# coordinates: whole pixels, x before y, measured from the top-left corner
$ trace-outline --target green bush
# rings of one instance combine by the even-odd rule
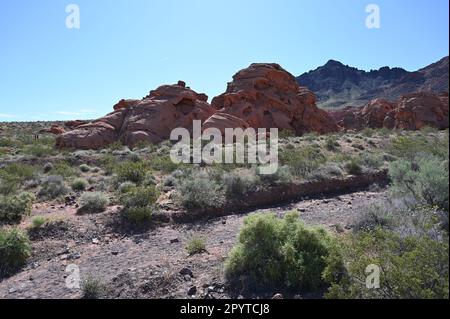
[[[109,204],[109,200],[106,194],[105,194],[101,192],[87,192],[82,194],[80,198],[80,210],[81,212],[92,213],[96,213],[103,212]]]
[[[279,166],[276,172],[272,174],[260,174],[259,170],[260,169],[256,168],[256,173],[259,177],[261,181],[265,184],[271,185],[287,183],[291,182],[292,178],[291,169],[287,166]]]
[[[85,164],[81,164],[79,167],[79,168],[81,172],[85,172],[85,173],[90,171],[91,169],[91,167],[89,165]]]
[[[24,151],[27,154],[32,155],[38,157],[42,157],[54,154],[54,150],[52,147],[45,145],[38,144],[34,144],[27,147]]]
[[[64,161],[63,162],[59,162],[56,164],[55,165],[53,172],[54,175],[58,175],[64,177],[62,178],[67,178],[79,175],[75,168],[74,168],[68,163]]]
[[[62,196],[68,193],[68,189],[65,184],[63,177],[58,175],[56,176],[50,176],[45,179],[42,183],[41,188],[38,193],[38,197],[46,199],[49,200],[54,199],[60,196]]]
[[[220,207],[224,202],[225,197],[220,182],[211,177],[209,173],[204,171],[192,171],[187,173],[187,175],[178,180],[175,186],[177,193],[177,201],[187,209],[191,209],[200,208],[205,209],[209,208]]]
[[[333,239],[322,229],[309,228],[299,221],[297,213],[293,212],[285,215],[284,219],[279,219],[273,214],[259,214],[251,215],[244,220],[244,225],[239,234],[239,242],[232,250],[225,264],[226,279],[243,289],[280,291],[287,290],[317,290],[325,285],[322,275],[327,268],[327,259],[333,248]]]
[[[155,156],[151,157],[148,161],[148,164],[152,169],[166,173],[170,173],[174,171],[180,167],[180,164],[178,164],[174,163],[168,155],[157,155],[159,156]]]
[[[127,181],[120,184],[118,189],[120,193],[127,193],[134,189],[136,186],[137,185],[132,182]]]
[[[351,160],[345,164],[345,168],[348,174],[355,175],[361,175],[362,173],[362,168],[358,161],[355,159],[353,159]]]
[[[73,180],[71,184],[71,188],[75,191],[80,191],[84,190],[88,187],[89,183],[85,179],[81,178],[77,178]]]
[[[115,170],[117,177],[119,183],[125,182],[127,181],[132,182],[138,185],[144,181],[146,175],[147,167],[141,162],[136,162],[128,161],[118,165]]]
[[[16,228],[12,228],[10,229],[0,229],[0,277],[4,276],[9,275],[24,265],[31,254],[31,247],[30,242],[26,234]]]
[[[193,255],[202,253],[206,251],[206,242],[204,238],[199,236],[192,236],[194,237],[190,238],[186,246],[186,250],[191,257]]]
[[[21,184],[25,182],[33,179],[37,176],[35,168],[32,166],[24,164],[13,163],[6,166],[0,169],[0,193],[5,195],[13,193],[17,191]]]
[[[321,153],[319,149],[309,146],[301,149],[291,149],[282,151],[280,155],[282,164],[288,165],[293,175],[302,177],[306,177],[310,174],[320,166],[326,162],[325,156]]]
[[[125,194],[121,197],[120,201],[123,206],[122,214],[125,218],[131,222],[135,223],[139,223],[151,220],[152,213],[155,208],[154,205],[158,197],[158,194],[154,186],[150,186],[148,187],[137,187],[131,190]]]
[[[340,146],[339,142],[338,141],[336,136],[328,136],[326,140],[325,145],[326,149],[330,151],[334,151],[338,149]]]
[[[379,169],[383,166],[384,162],[383,155],[377,154],[368,153],[364,153],[360,156],[361,164],[370,169],[375,169],[375,170]]]
[[[430,298],[449,299],[449,253],[448,236],[442,241],[435,240],[428,236],[405,236],[383,229],[378,228],[370,232],[363,232],[344,238],[340,246],[344,248],[342,252],[346,267],[346,274],[333,282],[326,296],[328,298],[345,298],[360,299],[364,298],[385,299],[419,299]],[[366,268],[370,265],[377,265],[380,269],[380,289],[367,289],[366,284],[367,275]]]
[[[105,297],[106,297],[107,291],[107,287],[103,281],[97,277],[95,277],[92,275],[88,275],[82,280],[81,284],[82,296],[83,299],[101,299]]]
[[[54,167],[54,165],[52,163],[48,162],[44,164],[43,169],[44,173],[49,173]]]
[[[19,223],[23,216],[27,215],[31,212],[32,204],[34,200],[34,195],[30,193],[20,193],[19,195],[9,196],[0,196],[0,223]]]
[[[43,216],[37,216],[32,219],[32,228],[39,228],[43,226],[46,223],[47,219]]]
[[[259,178],[256,174],[254,170],[239,170],[228,173],[224,173],[223,180],[226,196],[229,198],[237,198],[241,197],[247,193],[256,190],[258,186],[261,182]]]
[[[419,158],[412,162],[407,160],[399,160],[391,163],[389,170],[389,174],[392,181],[392,192],[395,197],[407,199],[411,205],[421,205],[436,206],[447,211],[449,210],[449,172],[448,159],[444,161],[440,158],[433,156]]]

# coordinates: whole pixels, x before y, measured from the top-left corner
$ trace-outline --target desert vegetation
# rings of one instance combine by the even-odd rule
[[[276,198],[278,189],[292,185],[326,184],[384,171],[389,178],[388,187],[374,185],[374,194],[388,193],[387,197],[358,208],[347,208],[353,217],[349,225],[304,222],[304,212],[285,208],[281,213],[259,212],[258,207],[235,219],[240,221],[229,232],[235,236],[223,240],[226,244],[225,258],[213,266],[222,274],[223,289],[232,297],[242,294],[249,297],[279,293],[287,296],[308,295],[330,298],[448,298],[448,138],[448,131],[425,129],[421,131],[401,131],[382,129],[372,129],[354,133],[308,134],[300,137],[288,132],[280,134],[280,167],[274,175],[260,175],[257,165],[239,164],[173,164],[169,157],[171,144],[166,142],[156,145],[140,144],[132,148],[117,143],[101,150],[55,150],[52,146],[55,138],[44,134],[37,140],[30,139],[26,133],[38,129],[37,124],[22,124],[24,129],[16,130],[3,123],[0,147],[0,249],[1,277],[8,281],[41,258],[74,258],[83,253],[83,245],[107,245],[112,239],[135,238],[135,233],[158,236],[159,232],[179,232],[176,223],[178,214],[204,216],[198,221],[214,217],[215,212],[226,209],[220,216],[227,215],[226,207],[244,207],[250,197],[265,192]],[[208,232],[189,230],[185,237],[173,234],[166,245],[180,245],[180,254],[191,260],[207,258],[217,250]],[[88,298],[104,298],[104,283],[90,276],[84,282],[78,296]],[[42,246],[57,240],[66,245],[64,235],[74,239],[80,247],[74,252],[58,253]],[[380,289],[369,289],[365,287],[366,267],[372,264],[380,267]],[[301,203],[314,200],[306,196],[296,200]],[[40,249],[50,255],[40,255]],[[226,229],[227,223],[219,224]]]

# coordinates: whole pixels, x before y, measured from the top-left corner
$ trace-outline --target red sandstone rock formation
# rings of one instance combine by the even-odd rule
[[[132,146],[141,141],[156,143],[168,139],[173,128],[180,127],[191,129],[193,120],[199,120],[206,121],[215,111],[207,102],[207,96],[203,94],[198,94],[184,85],[166,85],[152,91],[142,100],[122,100],[114,107],[115,111],[93,122],[79,126],[75,129],[59,136],[56,143],[57,147],[70,147],[84,149],[95,149],[100,148],[119,140],[128,145]]]
[[[68,121],[64,123],[65,126],[70,129],[73,129],[79,126],[89,123],[88,121],[80,120],[75,120],[71,121]]]
[[[382,128],[414,130],[420,129],[426,126],[431,126],[440,129],[444,129],[449,127],[449,119],[448,115],[449,111],[448,97],[448,93],[443,93],[439,95],[428,92],[420,92],[409,94],[404,96],[396,103],[389,102],[381,99],[377,99],[370,102],[362,108],[356,108],[350,107],[340,110],[329,112],[339,126],[348,130],[360,130],[367,127],[374,128]]]
[[[316,99],[314,94],[306,88],[300,87],[296,81],[295,77],[276,64],[252,64],[251,66],[238,72],[233,78],[225,93],[212,100],[212,106],[219,109],[221,113],[229,114],[248,123],[251,128],[268,128],[288,129],[294,131],[299,135],[308,132],[329,133],[337,130],[337,126],[327,112],[317,108],[315,104]],[[215,119],[214,123],[220,128],[230,124],[230,120],[227,118],[222,120]]]
[[[50,133],[56,135],[61,135],[61,134],[65,133],[65,129],[62,127],[58,125],[54,124],[49,128],[40,130],[39,133]]]
[[[383,123],[384,127],[391,128],[411,130],[415,130],[420,129],[426,126],[431,126],[440,129],[445,129],[449,127],[449,114],[448,93],[438,95],[428,92],[420,92],[406,95],[401,98],[398,104],[398,107],[388,113]]]

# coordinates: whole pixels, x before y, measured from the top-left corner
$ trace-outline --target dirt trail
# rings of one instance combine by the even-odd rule
[[[108,297],[115,298],[189,298],[188,290],[196,298],[223,298],[238,297],[228,293],[224,288],[223,263],[229,251],[236,241],[239,229],[245,216],[257,212],[274,212],[280,215],[292,210],[299,210],[302,219],[309,225],[322,225],[336,232],[344,231],[350,229],[354,218],[363,211],[366,205],[387,198],[387,193],[383,190],[362,191],[344,195],[320,199],[309,199],[290,204],[263,210],[258,210],[242,215],[234,215],[213,219],[207,222],[159,227],[141,234],[131,235],[112,233],[105,225],[118,212],[114,210],[94,216],[75,216],[72,212],[61,211],[75,223],[76,231],[67,231],[67,237],[56,236],[33,242],[33,257],[28,266],[21,272],[0,282],[0,298],[80,298],[81,290],[66,288],[66,265],[73,264],[80,268],[81,275],[91,274],[100,278],[110,286]],[[203,236],[206,240],[207,252],[189,257],[184,246],[193,234]],[[180,274],[181,269],[185,269],[184,273]],[[192,271],[192,278],[187,272]]]

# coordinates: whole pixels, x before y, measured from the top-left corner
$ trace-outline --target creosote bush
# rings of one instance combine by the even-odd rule
[[[303,290],[314,291],[325,285],[322,275],[328,267],[327,259],[333,248],[333,238],[323,229],[306,227],[298,218],[298,213],[290,212],[282,219],[277,218],[274,214],[257,214],[247,217],[239,235],[239,242],[232,250],[226,262],[225,269],[227,280],[244,289],[257,290],[283,291],[290,290]]]
[[[116,166],[115,171],[117,175],[117,179],[119,183],[126,182],[132,182],[138,185],[144,181],[148,169],[143,162],[138,162],[128,161],[120,164]]]
[[[81,178],[77,178],[73,180],[71,184],[70,184],[72,189],[76,191],[80,191],[84,190],[88,187],[89,183],[85,179]]]
[[[177,180],[175,187],[177,194],[177,201],[187,209],[204,208],[202,209],[209,208],[219,207],[224,203],[225,197],[222,188],[221,181],[210,175],[213,174],[205,171],[195,172],[190,170],[185,172],[183,176]]]
[[[123,206],[122,215],[129,221],[137,224],[151,220],[151,216],[155,208],[154,205],[158,197],[158,194],[154,186],[150,186],[146,187],[137,187],[133,188],[121,197],[120,201]]]
[[[306,177],[318,168],[318,167],[326,162],[326,158],[320,151],[320,149],[310,146],[304,148],[298,149],[291,149],[285,150],[280,154],[281,162],[289,167],[293,175],[301,177]]]
[[[25,233],[16,228],[5,228],[0,230],[0,277],[6,276],[11,274],[16,271],[25,264],[27,260],[31,254],[31,247],[29,239]]]
[[[109,204],[109,200],[106,194],[101,192],[87,192],[82,194],[80,198],[80,212],[92,213],[96,213],[103,212]]]
[[[19,223],[22,219],[23,216],[28,215],[31,211],[32,204],[35,198],[33,194],[24,192],[17,195],[11,196],[0,196],[0,223]]]
[[[38,196],[45,199],[49,200],[54,199],[60,196],[67,194],[68,190],[68,189],[65,184],[64,179],[62,176],[57,175],[53,175],[44,179],[42,183],[41,188],[38,193]]]

